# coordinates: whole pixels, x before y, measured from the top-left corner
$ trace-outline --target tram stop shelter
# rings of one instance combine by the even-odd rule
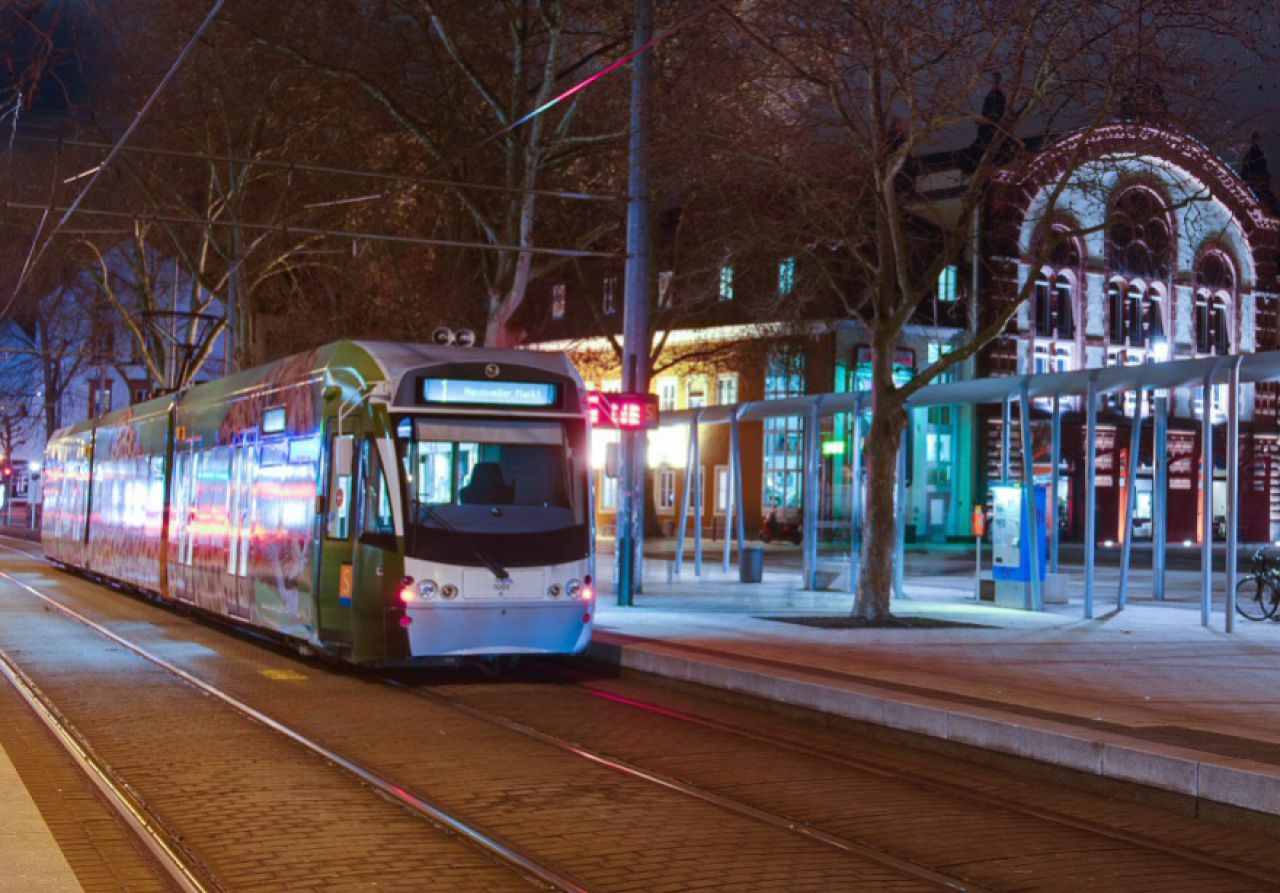
[[[1280,351],[1034,375],[1005,376],[934,384],[917,390],[907,401],[910,413],[937,406],[992,405],[1002,406],[1003,478],[1008,479],[1013,404],[1019,405],[1018,433],[1022,456],[1032,456],[1032,400],[1051,405],[1051,493],[1057,494],[1062,452],[1062,416],[1064,397],[1081,402],[1086,421],[1084,534],[1083,617],[1093,618],[1097,599],[1096,551],[1098,407],[1101,397],[1149,392],[1148,398],[1131,400],[1132,444],[1140,441],[1145,401],[1152,405],[1154,482],[1152,519],[1153,593],[1158,601],[1164,594],[1169,457],[1166,446],[1170,390],[1201,389],[1202,472],[1213,480],[1212,388],[1226,385],[1226,593],[1234,592],[1238,578],[1240,398],[1241,384],[1280,381]],[[691,514],[696,573],[701,574],[703,563],[703,500],[690,495],[703,492],[699,431],[703,426],[729,425],[728,527],[723,544],[723,569],[728,573],[733,539],[742,555],[746,521],[743,510],[741,424],[770,418],[798,416],[804,418],[801,588],[819,589],[818,544],[820,433],[823,418],[846,413],[852,418],[852,481],[848,567],[851,591],[857,584],[864,483],[861,471],[861,446],[871,406],[868,392],[835,392],[663,413],[660,427],[687,427],[688,463],[675,521],[675,575],[680,573]],[[1057,498],[1048,500],[1048,529],[1054,532],[1043,555],[1037,537],[1030,537],[1031,570],[1024,585],[1024,608],[1043,611],[1042,569],[1058,570]],[[1116,609],[1126,607],[1132,548],[1139,449],[1130,449]],[[906,533],[905,467],[907,446],[905,442],[899,463],[894,595],[901,597]],[[1212,554],[1213,539],[1207,524],[1201,547],[1201,625],[1209,626],[1214,582]],[[1033,531],[1038,525],[1033,462],[1024,460],[1020,482],[1025,525]],[[1202,487],[1204,518],[1213,519],[1212,486]],[[1223,625],[1228,633],[1234,628],[1230,597]]]

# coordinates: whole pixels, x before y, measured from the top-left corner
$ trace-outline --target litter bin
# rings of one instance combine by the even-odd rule
[[[762,547],[744,547],[740,557],[740,582],[747,583],[760,583],[762,579],[764,551]]]

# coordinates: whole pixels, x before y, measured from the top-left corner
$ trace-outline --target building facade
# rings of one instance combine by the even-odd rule
[[[1276,348],[1280,220],[1268,200],[1205,146],[1183,133],[1136,122],[1122,122],[1059,139],[1038,150],[1030,162],[1002,172],[985,200],[966,261],[942,271],[932,302],[920,309],[895,349],[894,375],[905,378],[931,363],[1022,294],[1027,298],[1004,333],[952,376],[1028,374],[1256,351]],[[869,380],[870,338],[862,324],[812,302],[800,316],[787,315],[785,297],[805,274],[792,258],[780,258],[747,277],[726,262],[701,313],[663,319],[662,309],[680,305],[669,273],[659,275],[657,341],[661,346],[651,388],[667,411],[769,398],[866,389]],[[1020,438],[1011,436],[1006,459],[1000,408],[935,407],[914,412],[908,431],[908,537],[932,541],[970,537],[970,513],[1006,468],[1015,480],[1021,475]],[[602,268],[571,281],[539,282],[525,312],[531,346],[572,350],[589,385],[606,391],[620,388],[617,346],[621,328],[621,269]],[[798,517],[802,502],[803,419],[795,416],[742,425],[744,507],[749,539],[767,516]],[[1280,538],[1280,446],[1276,385],[1244,388],[1242,536],[1253,541]],[[1216,521],[1199,516],[1202,487],[1214,486],[1216,506],[1225,507],[1225,468],[1220,457],[1212,484],[1199,480],[1201,389],[1179,389],[1169,397],[1169,540],[1196,542]],[[1133,416],[1139,407],[1148,419],[1157,405],[1145,394],[1140,408],[1132,396],[1106,401],[1099,412],[1099,539],[1119,541]],[[823,420],[819,498],[823,541],[848,544],[852,499],[851,418]],[[670,533],[678,516],[689,456],[686,431],[673,428],[650,437],[650,508],[659,529]],[[1059,507],[1064,539],[1083,537],[1083,406],[1066,399]],[[704,535],[723,537],[728,483],[728,429],[704,427],[701,442]],[[964,179],[964,164],[940,155],[924,165],[914,186],[921,214],[945,228],[947,198]],[[1150,536],[1152,496],[1151,425],[1147,425],[1139,449],[1135,537]],[[613,531],[618,485],[608,474],[606,431],[595,444],[600,529]],[[1049,481],[1049,403],[1037,400],[1032,419],[1035,474]],[[1209,394],[1217,440],[1225,437],[1225,387]],[[769,298],[748,307],[749,287]]]

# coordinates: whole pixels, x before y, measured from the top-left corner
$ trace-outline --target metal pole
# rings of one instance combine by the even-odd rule
[[[862,493],[862,452],[861,448],[862,408],[862,395],[858,394],[855,401],[851,438],[852,455],[851,459],[852,473],[850,517],[851,522],[850,541],[850,592],[856,594],[860,568]]]
[[[739,431],[736,425],[736,412],[730,419],[730,440],[729,463],[726,473],[726,501],[723,532],[723,558],[722,571],[728,575],[730,568],[730,554],[732,538],[732,525],[735,508],[734,468],[736,464]]]
[[[689,424],[689,441],[686,454],[687,457],[676,542],[673,573],[677,578],[680,574],[683,561],[683,549],[685,538],[691,494],[693,486],[694,462],[694,444],[697,433],[697,414]]]
[[[745,537],[745,514],[740,423],[740,412],[735,412],[733,419],[733,425],[735,448],[735,460],[733,470],[733,482],[736,510],[736,525],[737,543],[740,561],[743,553]]]
[[[1059,570],[1060,524],[1058,514],[1058,494],[1060,482],[1061,448],[1061,415],[1060,394],[1054,393],[1052,400],[1051,450],[1051,479],[1048,503],[1048,528],[1050,555],[1049,560],[1049,570],[1056,575]]]
[[[1090,375],[1086,397],[1086,458],[1084,557],[1085,572],[1084,617],[1090,620],[1094,614],[1094,599],[1096,580],[1096,522],[1097,500],[1096,474],[1097,438],[1097,391],[1096,378]]]
[[[1030,538],[1029,555],[1031,559],[1030,578],[1026,592],[1025,609],[1039,611],[1043,610],[1043,595],[1041,581],[1041,570],[1043,566],[1043,557],[1040,552],[1038,529],[1039,523],[1034,480],[1034,454],[1028,388],[1028,379],[1024,377],[1020,390],[1019,399],[1023,470],[1023,499],[1025,524],[1024,535]]]
[[[1135,406],[1132,431],[1130,441],[1128,477],[1126,489],[1126,506],[1119,583],[1117,593],[1117,609],[1125,609],[1127,602],[1127,594],[1133,534],[1133,519],[1136,496],[1136,479],[1139,461],[1143,415],[1142,410],[1143,391],[1137,390],[1135,394]]]
[[[802,558],[803,590],[815,590],[817,581],[817,560],[819,501],[820,425],[820,411],[822,398],[818,397],[811,406],[805,429],[803,474]]]
[[[652,0],[636,0],[633,45],[638,54],[633,58],[630,106],[629,175],[624,307],[623,389],[627,393],[647,393],[649,339],[648,326],[649,235],[648,114],[652,80],[652,55],[642,50],[652,39]],[[623,432],[624,486],[620,487],[620,505],[617,541],[618,581],[618,604],[633,605],[633,595],[640,588],[636,564],[638,551],[642,562],[644,468],[643,431]]]
[[[1213,497],[1214,467],[1212,417],[1212,372],[1204,378],[1202,402],[1202,494],[1202,527],[1201,553],[1202,577],[1201,600],[1201,625],[1208,628],[1211,620],[1213,579],[1213,530],[1214,526]]]
[[[895,548],[893,570],[893,598],[904,599],[904,566],[907,507],[906,490],[906,472],[908,459],[906,430],[904,429],[900,446],[898,460],[895,506],[896,515],[895,524]],[[906,410],[908,429],[912,423],[912,409]]]
[[[1225,632],[1232,633],[1234,626],[1233,598],[1237,584],[1237,566],[1239,497],[1238,493],[1240,452],[1239,445],[1239,368],[1242,357],[1236,356],[1230,367],[1228,383],[1227,479],[1226,509],[1227,513],[1226,595],[1225,622]]]
[[[1001,460],[1001,482],[1008,483],[1010,472],[1011,428],[1011,400],[1007,398],[1003,401],[1002,408]]]
[[[700,430],[699,421],[702,413],[698,412],[691,429],[694,487],[694,554],[695,576],[701,577],[703,568],[703,507],[705,498],[700,446]]]
[[[1153,597],[1157,600],[1165,600],[1166,567],[1168,460],[1167,454],[1168,398],[1162,394],[1155,401],[1153,456],[1153,497],[1152,503],[1153,525],[1153,557],[1152,561],[1153,577]]]

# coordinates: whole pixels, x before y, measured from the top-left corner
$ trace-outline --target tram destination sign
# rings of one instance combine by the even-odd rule
[[[422,398],[425,403],[437,404],[503,406],[546,408],[556,406],[558,399],[558,385],[551,383],[465,379],[437,378],[422,379]]]

